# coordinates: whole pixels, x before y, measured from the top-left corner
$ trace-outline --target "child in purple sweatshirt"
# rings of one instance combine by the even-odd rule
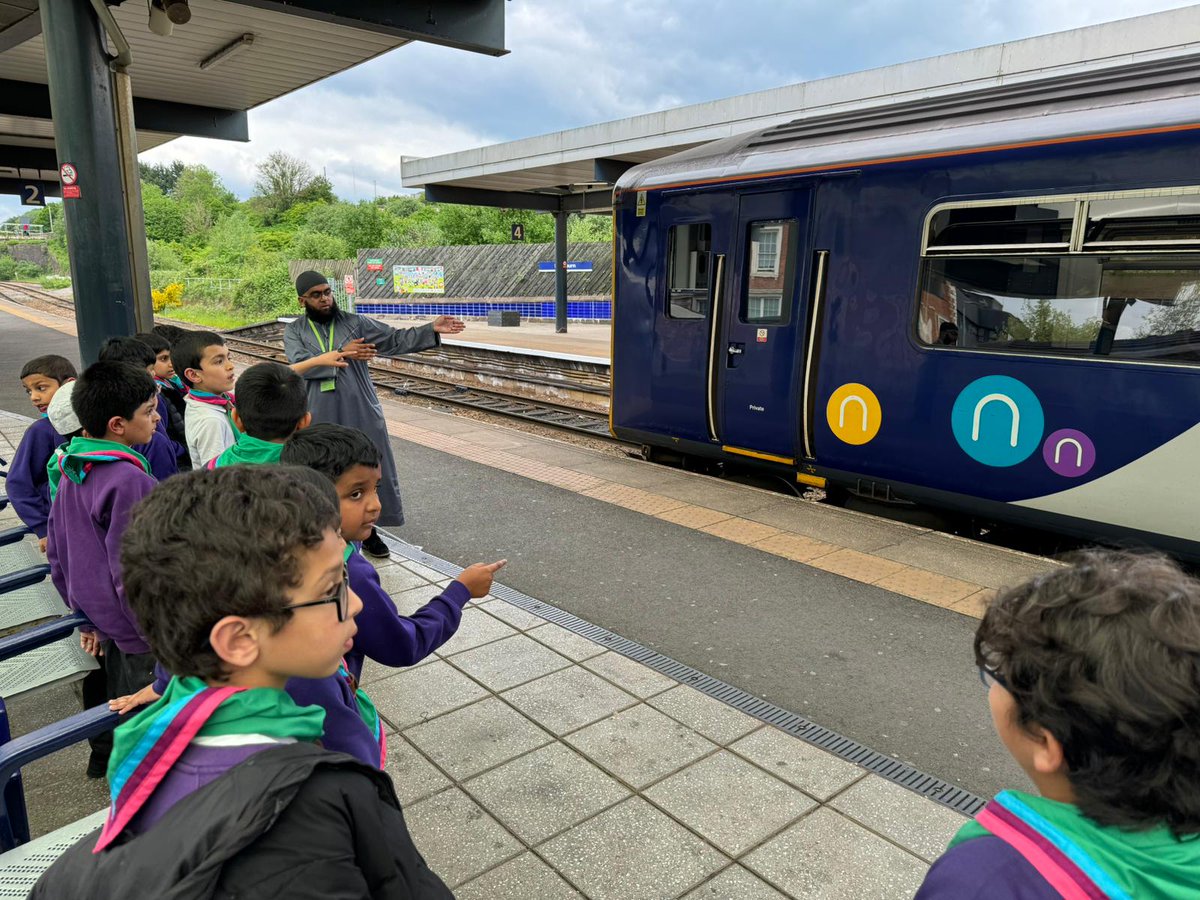
[[[1094,551],[1080,555],[1072,567],[1059,569],[1001,593],[987,611],[976,633],[975,652],[997,734],[1037,788],[1036,794],[1004,790],[962,828],[928,874],[915,900],[1055,900],[1060,897],[1148,900],[1179,900],[1200,896],[1200,585],[1164,556]]]
[[[337,502],[328,482],[312,483],[292,467],[239,465],[184,474],[168,480],[141,504],[124,536],[121,560],[130,602],[154,650],[178,677],[172,678],[160,700],[118,727],[108,774],[112,803],[104,826],[67,850],[42,876],[30,895],[35,900],[86,896],[98,900],[138,897],[329,899],[336,897],[452,900],[452,894],[427,865],[412,842],[390,779],[375,767],[317,746],[326,722],[320,706],[299,706],[283,689],[289,677],[332,678],[353,640],[360,603],[345,581]]]
[[[40,417],[25,433],[9,468],[6,480],[6,491],[15,511],[22,521],[39,539],[42,552],[46,550],[46,526],[50,506],[49,489],[46,467],[55,449],[67,439],[55,430],[47,415],[50,401],[61,386],[77,377],[76,368],[67,358],[57,355],[43,355],[30,360],[21,368],[20,381]]]
[[[86,613],[96,629],[80,635],[83,649],[102,659],[110,699],[124,695],[147,683],[155,661],[124,595],[119,555],[120,542],[134,506],[156,486],[147,461],[133,446],[147,443],[157,427],[157,390],[146,370],[122,362],[96,362],[77,379],[71,395],[72,406],[86,435],[72,439],[48,464],[51,504],[48,521],[48,559],[54,584],[70,607]]]
[[[470,565],[441,593],[410,616],[401,616],[383,588],[374,566],[353,545],[370,535],[381,510],[377,489],[382,474],[379,450],[361,430],[333,424],[316,424],[294,434],[285,445],[280,461],[284,464],[305,465],[333,483],[340,501],[342,536],[348,541],[346,565],[350,587],[364,602],[357,620],[359,631],[353,648],[344,655],[343,677],[350,686],[357,686],[365,657],[391,667],[413,666],[450,639],[460,624],[463,606],[471,599],[487,596],[494,575],[507,561]],[[370,714],[362,717],[376,746],[366,742],[364,730],[348,720],[344,729],[327,728],[326,746],[345,750],[365,759],[363,752],[373,753],[381,766],[384,751],[377,723],[373,728]],[[314,692],[329,687],[303,683],[294,678],[287,689],[298,702],[319,702]],[[338,744],[353,739],[356,748]]]
[[[167,430],[167,424],[170,414],[170,405],[156,382],[156,408],[159,418],[155,432],[148,443],[133,448],[146,458],[150,465],[152,476],[161,481],[179,472],[182,460],[188,459],[186,446],[172,439]],[[99,360],[126,362],[143,367],[153,379],[158,359],[152,348],[140,340],[129,336],[108,339],[102,346],[98,356]]]

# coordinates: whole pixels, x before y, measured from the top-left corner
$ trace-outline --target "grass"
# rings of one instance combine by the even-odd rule
[[[196,304],[192,305],[186,303],[182,306],[171,307],[162,311],[162,316],[217,330],[224,330],[243,326],[262,320],[247,316],[244,312],[230,308]]]
[[[52,290],[67,288],[72,286],[72,281],[70,277],[55,275],[45,275],[37,277],[36,281],[43,289]]]

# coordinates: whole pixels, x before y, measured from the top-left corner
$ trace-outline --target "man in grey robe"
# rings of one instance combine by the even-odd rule
[[[441,334],[457,334],[466,326],[451,316],[441,316],[419,327],[397,329],[361,315],[344,312],[338,308],[326,277],[310,270],[299,275],[295,286],[304,313],[285,327],[284,346],[289,363],[297,363],[336,349],[343,353],[343,367],[325,366],[311,368],[301,373],[306,383],[309,409],[313,422],[335,423],[360,429],[372,439],[381,454],[382,477],[378,493],[382,508],[378,524],[388,527],[405,523],[397,473],[383,412],[370,378],[367,362],[376,355],[395,356],[440,346]],[[387,557],[389,550],[374,530],[362,549],[371,555]]]

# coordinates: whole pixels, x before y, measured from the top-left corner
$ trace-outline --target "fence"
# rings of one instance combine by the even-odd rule
[[[25,223],[0,223],[0,235],[22,237],[48,237],[54,233],[45,226]]]

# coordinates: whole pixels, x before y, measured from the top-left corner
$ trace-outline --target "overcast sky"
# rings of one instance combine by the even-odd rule
[[[411,44],[342,74],[251,111],[249,144],[183,138],[141,155],[148,163],[177,159],[209,165],[243,199],[252,192],[255,164],[277,148],[299,156],[329,176],[339,197],[354,200],[401,190],[399,157],[434,155],[659,110],[1189,5],[1175,0],[942,0],[699,0],[641,0],[637,4],[621,0],[513,0],[506,4],[508,56],[495,58],[419,43]],[[0,201],[0,220],[19,211],[17,204]]]

